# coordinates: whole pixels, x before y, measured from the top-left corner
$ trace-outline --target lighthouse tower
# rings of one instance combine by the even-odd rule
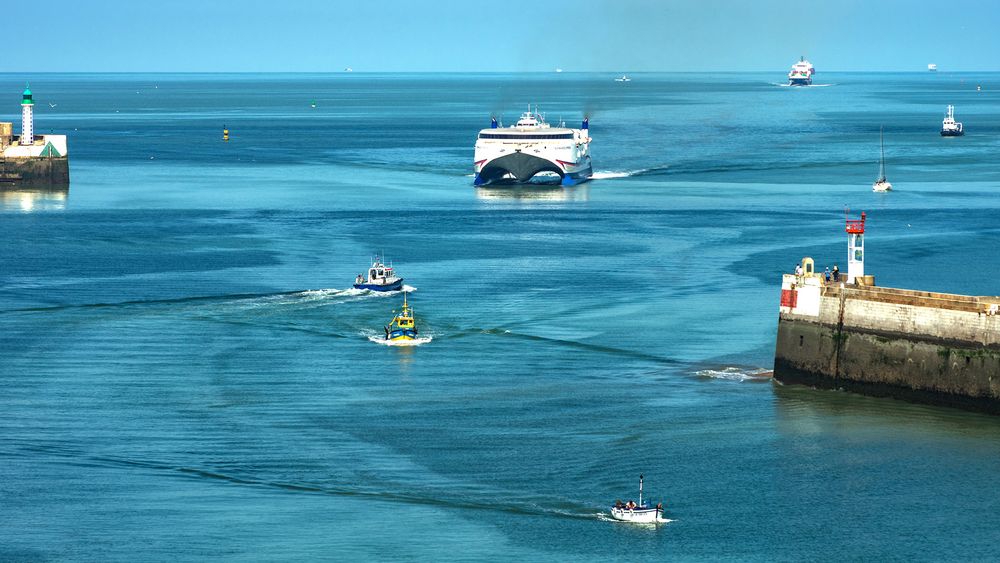
[[[23,93],[22,104],[22,127],[19,145],[31,145],[34,143],[33,132],[33,107],[34,105],[30,88],[27,84]]]
[[[859,220],[852,220],[848,218],[846,221],[846,231],[848,235],[848,272],[847,283],[855,283],[856,278],[864,276],[864,236],[866,215],[863,211]]]

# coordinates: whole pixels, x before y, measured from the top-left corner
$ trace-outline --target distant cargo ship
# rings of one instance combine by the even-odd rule
[[[541,173],[557,175],[562,186],[570,186],[587,180],[593,175],[590,153],[589,118],[584,118],[580,129],[562,127],[551,127],[537,111],[532,112],[529,105],[528,111],[523,113],[515,125],[507,128],[501,128],[496,118],[492,119],[491,128],[481,130],[475,145],[474,168],[476,186],[497,183],[525,183]]]
[[[789,85],[794,86],[808,86],[812,84],[812,78],[815,70],[811,62],[807,61],[804,57],[800,57],[800,61],[793,65],[788,75]]]

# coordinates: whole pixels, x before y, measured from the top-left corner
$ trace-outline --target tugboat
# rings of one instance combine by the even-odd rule
[[[944,137],[963,136],[964,132],[963,124],[954,120],[954,106],[948,104],[946,111],[946,115],[942,123],[942,128],[939,134]]]
[[[663,506],[662,502],[653,507],[649,507],[642,499],[643,476],[641,473],[639,487],[639,503],[630,500],[624,503],[619,500],[611,508],[611,517],[616,520],[634,523],[659,523],[668,522],[663,517]]]
[[[413,340],[417,338],[417,331],[412,308],[408,306],[406,295],[404,292],[404,301],[401,312],[393,317],[392,321],[384,328],[385,332],[385,339],[388,341]]]
[[[815,72],[813,65],[803,57],[800,57],[800,61],[793,65],[788,75],[789,83],[790,86],[808,86],[812,84],[812,77]]]
[[[880,141],[881,153],[879,175],[877,179],[873,184],[873,192],[886,192],[892,190],[892,185],[887,180],[885,173],[884,146],[883,135],[883,130],[880,126]]]
[[[353,286],[356,289],[362,289],[385,292],[390,291],[399,291],[402,287],[403,279],[396,276],[391,266],[385,266],[381,257],[376,256],[367,274],[367,278],[362,274],[358,275]]]

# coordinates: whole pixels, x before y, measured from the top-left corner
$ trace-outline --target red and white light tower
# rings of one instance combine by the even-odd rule
[[[859,220],[846,219],[846,231],[848,234],[848,262],[847,283],[854,283],[856,278],[864,276],[864,237],[866,216],[865,212],[862,212]]]

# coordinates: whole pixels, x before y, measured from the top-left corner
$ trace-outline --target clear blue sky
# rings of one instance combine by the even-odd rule
[[[549,71],[559,66],[568,71],[745,71],[787,69],[800,54],[809,57],[819,71],[923,70],[932,61],[943,70],[1000,70],[1000,0],[958,0],[951,2],[920,0],[423,0],[46,0],[29,2],[10,0],[0,14],[7,44],[0,72],[94,71],[262,71],[327,72],[351,67],[358,71]],[[34,42],[29,49],[20,49],[26,40]]]

